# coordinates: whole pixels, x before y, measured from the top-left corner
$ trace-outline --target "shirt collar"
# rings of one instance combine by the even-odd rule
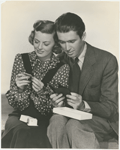
[[[86,52],[87,48],[87,44],[85,43],[82,53],[80,54],[78,58],[81,63],[83,63]]]
[[[37,57],[39,56],[37,56],[35,51],[34,51],[30,53],[29,52],[30,59],[35,66],[37,63],[37,62],[44,63]],[[45,62],[51,64],[51,65],[53,68],[57,65],[56,64],[60,62],[59,58],[57,57],[53,54],[50,60],[45,61],[44,64]]]

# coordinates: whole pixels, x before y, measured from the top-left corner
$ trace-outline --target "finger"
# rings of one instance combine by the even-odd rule
[[[25,83],[22,84],[17,84],[18,87],[29,85]]]
[[[62,101],[58,103],[58,106],[62,106],[64,102]]]
[[[36,86],[36,84],[32,82],[32,86],[38,89],[39,88],[37,84]]]
[[[61,94],[57,95],[57,96],[53,98],[53,101],[55,101],[63,96],[63,94]]]
[[[19,88],[19,86],[28,85],[30,83],[24,82],[20,83],[22,82],[16,82],[16,84]]]
[[[39,80],[34,77],[33,79],[32,77],[32,80],[35,84],[40,86],[44,86],[44,84]]]
[[[71,92],[71,95],[76,96],[78,96],[78,94],[73,92]]]
[[[50,97],[52,99],[58,95],[55,93],[53,94],[51,94]]]
[[[33,85],[32,83],[33,87],[35,87],[38,91],[42,89],[44,87],[40,87],[33,83]]]
[[[75,104],[75,101],[70,99],[67,99],[67,103],[69,103],[69,102],[73,104]]]
[[[74,109],[74,104],[70,102],[68,102],[68,105],[72,106]]]
[[[32,77],[32,75],[27,73],[22,73],[26,76]]]
[[[20,81],[16,81],[16,83],[30,83],[30,81],[28,80],[24,80]]]
[[[35,88],[37,87],[32,86],[33,89],[37,92],[39,91]]]
[[[15,79],[20,81],[23,80],[27,80],[31,77],[25,76],[20,76],[22,77],[18,77]]]
[[[20,73],[15,76],[20,77],[24,76],[24,73]]]
[[[77,99],[77,97],[72,95],[66,95],[67,98],[75,100]]]
[[[36,82],[32,82],[33,85],[40,90],[41,89],[42,89],[44,85],[40,85],[35,83]]]
[[[57,104],[57,105],[66,98],[64,97],[63,97],[59,99],[54,102]]]

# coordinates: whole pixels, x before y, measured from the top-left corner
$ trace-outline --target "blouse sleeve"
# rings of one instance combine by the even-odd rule
[[[18,109],[21,111],[22,111],[29,106],[29,98],[28,98],[30,94],[30,85],[27,85],[25,90],[21,93],[18,91],[18,88],[15,81],[16,75],[23,72],[26,72],[24,68],[23,61],[21,55],[22,54],[17,54],[15,58],[13,66],[11,80],[10,85],[10,89],[11,90],[7,91],[6,96],[8,100],[9,103],[13,108]]]
[[[41,91],[34,93],[36,92],[32,92],[31,94],[31,98],[34,102],[36,109],[40,112],[42,113],[40,114],[45,114],[50,112],[53,106],[52,107],[52,102],[50,98],[50,95],[54,93],[54,92],[51,87],[51,86],[55,88],[58,88],[59,86],[60,85],[64,87],[68,88],[68,81],[70,68],[69,67],[66,63],[65,65],[61,66],[57,72],[53,77],[51,81],[48,83],[46,87],[44,87]]]

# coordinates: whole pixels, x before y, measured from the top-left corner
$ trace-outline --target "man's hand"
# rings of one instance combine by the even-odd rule
[[[49,97],[52,99],[53,106],[57,107],[61,107],[64,106],[64,101],[62,101],[66,98],[62,95],[64,94],[55,94],[57,93],[53,94]]]
[[[78,110],[83,110],[85,106],[84,107],[84,102],[82,100],[82,96],[76,93],[71,92],[71,95],[66,95],[67,99],[67,103],[75,109]]]

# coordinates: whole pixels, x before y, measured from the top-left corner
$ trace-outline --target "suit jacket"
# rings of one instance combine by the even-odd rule
[[[101,50],[92,46],[87,43],[87,49],[83,65],[80,79],[79,86],[79,94],[82,95],[82,99],[86,101],[89,105],[91,108],[91,113],[94,115],[104,118],[108,119],[109,122],[114,131],[118,134],[118,64],[116,58],[110,53],[103,50]]]

